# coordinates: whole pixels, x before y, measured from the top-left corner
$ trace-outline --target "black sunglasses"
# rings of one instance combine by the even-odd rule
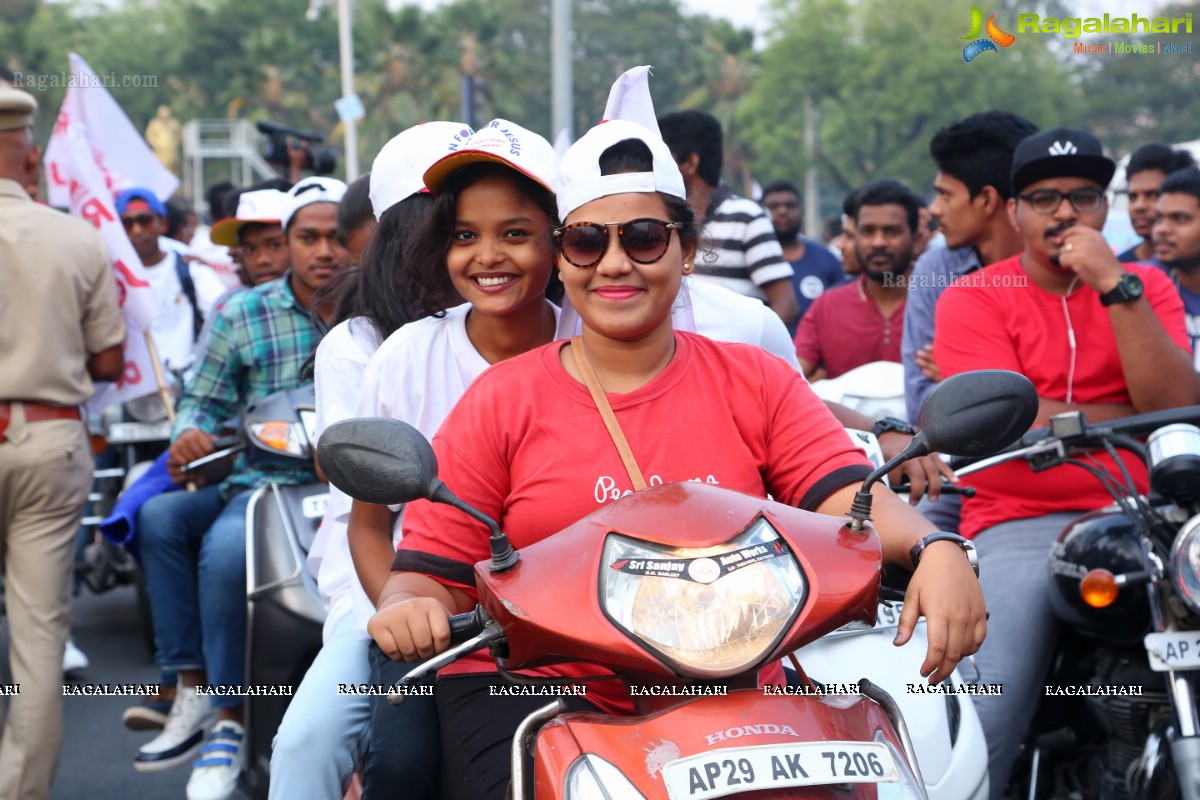
[[[132,229],[136,224],[144,227],[152,225],[156,221],[157,217],[150,214],[142,214],[134,216],[121,216],[122,223],[127,230]]]
[[[610,240],[610,229],[615,226],[620,244],[630,259],[638,264],[649,264],[658,261],[665,255],[670,243],[671,231],[685,228],[688,223],[668,222],[653,218],[638,218],[622,223],[601,223],[582,221],[569,224],[554,230],[553,235],[559,251],[568,262],[579,268],[589,268],[599,263],[606,253]]]

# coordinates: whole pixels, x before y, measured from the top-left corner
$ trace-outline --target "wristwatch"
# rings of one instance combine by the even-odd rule
[[[917,434],[917,429],[906,421],[893,417],[883,417],[874,423],[872,430],[872,434],[878,438],[881,434],[892,432],[902,433],[911,436]]]
[[[950,541],[960,546],[964,552],[970,565],[978,578],[979,571],[978,557],[973,543],[959,535],[947,532],[935,532],[924,537],[911,548],[909,553],[914,569],[918,566],[922,555],[926,547],[935,542],[942,541]]]
[[[1142,280],[1136,275],[1129,273],[1124,273],[1118,282],[1115,288],[1100,295],[1100,300],[1103,306],[1111,306],[1117,304],[1135,301],[1143,296],[1144,288]]]

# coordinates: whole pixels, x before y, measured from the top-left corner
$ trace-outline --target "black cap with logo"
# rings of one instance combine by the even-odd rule
[[[1115,172],[1115,162],[1104,154],[1099,140],[1089,132],[1078,128],[1059,127],[1033,134],[1020,141],[1014,151],[1011,175],[1013,194],[1019,194],[1029,185],[1048,178],[1077,177],[1094,181],[1106,189]]]

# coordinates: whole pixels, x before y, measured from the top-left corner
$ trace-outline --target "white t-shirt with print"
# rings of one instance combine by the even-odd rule
[[[358,387],[359,401],[353,417],[385,417],[406,421],[430,439],[467,388],[489,365],[472,344],[466,332],[466,318],[472,306],[464,304],[451,309],[442,318],[430,317],[406,325],[391,335],[370,358],[360,380],[350,385]],[[361,639],[367,639],[366,625],[376,610],[373,601],[368,599],[357,578],[350,555],[346,530],[349,512],[349,498],[335,502],[333,491],[324,524],[331,525],[318,574],[318,586],[329,607],[329,618],[345,614],[345,598],[349,597],[355,633]],[[401,520],[398,515],[393,528],[393,545],[400,540]],[[325,634],[329,634],[339,620],[326,620]],[[321,352],[319,348],[317,365],[320,370]],[[560,311],[555,307],[556,321]],[[327,415],[327,423],[335,421]]]

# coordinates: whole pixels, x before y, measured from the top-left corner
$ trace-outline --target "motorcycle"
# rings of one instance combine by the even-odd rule
[[[1090,424],[1079,411],[1051,417],[1049,428],[1029,433],[1013,450],[956,469],[963,476],[1019,457],[1039,471],[1069,463],[1083,464],[1110,488],[1114,505],[1080,516],[1059,535],[1048,564],[1054,582],[1049,599],[1065,631],[1046,685],[1088,688],[1085,697],[1044,697],[1015,776],[1026,797],[1200,798],[1200,717],[1197,712],[1200,660],[1200,427],[1200,405]],[[1086,461],[1087,450],[1125,451],[1149,466],[1150,496],[1139,496],[1128,474],[1114,475]],[[1135,438],[1150,434],[1146,444]]]
[[[869,680],[828,692],[803,676],[798,686],[758,689],[758,671],[819,637],[850,624],[873,626],[879,597],[903,597],[881,591],[881,544],[869,526],[871,484],[904,460],[931,451],[978,455],[1004,447],[1028,428],[1038,404],[1031,384],[1013,372],[989,371],[950,378],[931,393],[925,408],[929,423],[904,452],[870,474],[854,502],[849,523],[708,484],[685,482],[650,487],[612,502],[545,540],[515,552],[495,522],[459,499],[439,480],[433,451],[418,431],[397,420],[347,420],[328,427],[321,439],[317,459],[332,482],[353,497],[376,504],[408,502],[420,498],[451,505],[489,526],[492,558],[474,567],[480,602],[473,612],[451,617],[452,647],[410,672],[388,698],[400,703],[407,685],[471,652],[487,647],[506,679],[545,687],[549,681],[515,675],[514,670],[564,661],[590,661],[616,672],[632,692],[634,717],[567,712],[560,697],[524,719],[512,740],[512,798],[605,797],[703,800],[729,796],[926,798],[920,768],[899,707],[889,693]],[[557,575],[551,584],[538,576]]]
[[[297,687],[321,648],[325,611],[314,578],[303,565],[329,500],[328,487],[320,482],[291,486],[270,482],[253,491],[247,507],[247,652],[246,685]],[[277,392],[247,406],[241,415],[240,434],[234,441],[218,441],[219,450],[186,466],[191,471],[245,450],[253,463],[311,463],[313,433],[316,420],[314,387],[310,384],[294,390]],[[267,796],[272,741],[291,699],[288,695],[247,696],[245,705],[246,755],[241,784],[252,797]]]

